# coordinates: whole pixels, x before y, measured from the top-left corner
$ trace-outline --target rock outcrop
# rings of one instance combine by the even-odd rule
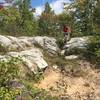
[[[41,69],[43,69],[48,66],[47,62],[44,59],[42,52],[39,47],[36,46],[38,45],[42,47],[42,49],[44,49],[50,54],[56,55],[59,49],[56,43],[56,39],[52,38],[53,37],[48,37],[44,36],[44,37],[39,36],[33,37],[20,37],[6,36],[0,35],[0,45],[1,45],[0,49],[4,49],[2,48],[6,49],[7,52],[6,55],[0,56],[1,61],[2,60],[6,60],[10,57],[13,56],[11,57],[16,57],[20,56],[25,63],[31,71],[34,71],[37,67]]]
[[[77,57],[73,57],[73,55],[76,56],[78,55],[76,55],[77,53],[82,51],[82,52],[87,49],[88,45],[89,45],[90,41],[89,42],[90,37],[74,37],[76,38],[71,38],[71,40],[67,42],[68,43],[64,46],[64,50],[61,51],[61,55],[66,55],[66,59],[72,59],[70,58],[74,59],[72,58],[79,58]],[[68,57],[67,58],[67,56],[68,56]],[[70,57],[69,58],[69,56],[70,56]]]
[[[34,71],[37,67],[41,69],[43,69],[48,66],[47,62],[44,59],[44,55],[42,53],[43,51],[44,50],[48,52],[49,54],[53,55],[53,56],[58,54],[59,50],[60,50],[56,42],[57,40],[55,38],[51,37],[44,36],[28,37],[20,37],[6,36],[0,35],[0,50],[1,50],[3,46],[5,48],[7,52],[6,55],[0,56],[0,59],[4,59],[5,60],[10,57],[12,57],[10,56],[16,57],[20,56],[31,71]],[[68,51],[69,51],[74,48],[86,48],[86,47],[88,43],[88,38],[86,37],[76,37],[78,38],[73,38],[65,45],[65,49]],[[66,56],[66,59],[70,59],[77,58],[72,56],[69,57]],[[42,48],[43,50],[41,50]]]
[[[59,50],[59,48],[57,44],[56,43],[56,39],[52,37],[47,37],[45,36],[41,37],[43,36],[29,37],[18,37],[8,36],[4,36],[0,35],[0,44],[4,47],[8,49],[10,51],[15,51],[13,50],[17,51],[20,50],[20,51],[24,50],[28,47],[34,47],[35,44],[35,46],[38,45],[40,46],[47,51],[49,52],[47,53],[53,54],[57,54]]]
[[[28,37],[19,37],[19,38],[11,36],[4,36],[0,35],[0,45],[1,45],[0,49],[1,49],[5,48],[7,52],[6,53],[5,55],[0,55],[0,60],[6,60],[10,58],[11,57],[21,57],[21,58],[24,62],[27,67],[32,71],[35,72],[37,68],[42,69],[46,68],[48,65],[46,61],[45,62],[44,57],[41,50],[38,48],[34,47],[33,41],[34,41],[32,36],[32,38]]]

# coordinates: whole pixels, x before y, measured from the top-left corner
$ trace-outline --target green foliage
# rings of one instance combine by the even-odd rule
[[[48,2],[45,4],[45,8],[44,13],[48,13],[47,14],[51,13],[52,14],[51,8]]]
[[[45,8],[40,17],[38,21],[39,25],[38,34],[41,35],[55,36],[57,35],[57,32],[56,27],[57,25],[56,26],[57,21],[57,18],[55,14],[54,15],[54,10],[53,12],[49,4],[48,5],[48,1],[45,5]]]
[[[15,98],[16,96],[21,94],[22,91],[19,89],[9,89],[5,87],[0,87],[0,100],[15,100]]]
[[[66,15],[73,16],[72,18],[70,16],[71,20],[73,17],[74,20],[72,22],[72,36],[91,36],[94,38],[90,39],[91,43],[89,44],[87,48],[89,49],[87,50],[83,51],[85,50],[79,51],[81,50],[75,50],[74,48],[73,52],[72,50],[70,54],[76,53],[80,54],[79,53],[86,56],[86,58],[88,58],[92,60],[92,62],[99,62],[100,56],[100,41],[99,41],[100,36],[99,32],[100,34],[100,19],[99,21],[100,17],[99,19],[100,11],[100,0],[70,0],[71,2],[69,6],[65,8],[65,13]],[[73,13],[73,15],[70,14]],[[68,19],[67,17],[66,20]],[[63,16],[64,18],[64,15]]]
[[[58,98],[56,97],[52,97],[54,96],[49,95],[49,92],[43,89],[39,89],[33,86],[33,83],[32,83],[28,81],[23,81],[23,83],[27,90],[25,91],[30,91],[32,99],[28,99],[31,100],[35,99],[42,100],[58,100]],[[24,100],[23,98],[22,100]],[[25,98],[25,100],[26,100],[26,99]]]
[[[98,24],[99,22],[99,17],[100,5],[100,1],[98,0],[70,0],[71,2],[69,6],[65,7],[65,12],[68,16],[72,16],[70,18],[70,22],[71,22],[72,19],[72,23],[69,24],[71,25],[72,33],[73,33],[72,36],[81,36],[92,35],[94,33],[100,33],[98,32],[99,30],[99,26],[100,24]],[[67,17],[66,20],[68,19]]]
[[[16,90],[18,89],[12,89],[8,87],[8,83],[12,80],[17,79],[15,78],[19,78],[20,73],[18,64],[21,63],[21,59],[17,58],[13,58],[13,57],[7,61],[0,61],[0,100],[12,100],[10,99],[14,100],[14,97],[22,92],[21,91],[20,89]]]
[[[56,64],[57,65],[60,67],[63,67],[67,65],[73,65],[71,64],[75,63],[72,59],[72,63],[70,60],[66,60],[65,57],[60,55],[60,54],[56,56],[52,56],[50,55],[46,52],[44,52],[44,55],[45,59],[49,64],[51,66]]]
[[[63,38],[58,38],[57,41],[57,43],[60,49],[63,49],[64,43],[64,42]]]
[[[0,61],[0,86],[3,87],[1,86],[6,86],[8,82],[16,78],[18,78],[19,74],[19,69],[18,64],[20,63],[20,59],[19,58],[15,58],[13,57],[7,61]]]
[[[88,57],[92,62],[97,63],[99,63],[100,61],[99,62],[100,58],[100,36],[98,35],[95,36],[90,39],[90,44],[88,45],[88,49],[86,55],[87,55],[87,59]]]
[[[74,54],[82,56],[86,51],[86,49],[82,48],[84,49],[80,48],[74,48],[70,50],[66,50],[65,54],[66,56],[71,55],[76,55]]]
[[[1,16],[0,25],[0,29],[2,32],[9,33],[11,35],[16,35],[16,34],[18,31],[18,26],[17,28],[18,22],[17,21],[20,17],[20,15],[17,9],[15,8],[11,8],[11,7],[8,9],[4,9],[0,10],[0,18]]]
[[[39,78],[42,78],[42,72],[40,69],[37,74],[29,74],[32,76],[29,76],[33,79],[26,79],[28,80],[21,79],[21,78],[20,74],[21,75],[19,66],[22,62],[21,58],[17,58],[13,57],[7,61],[0,61],[0,100],[15,100],[16,97],[21,96],[22,100],[33,100],[34,97],[34,99],[37,98],[42,100],[46,99],[44,100],[58,100],[53,98],[56,98],[54,97],[53,97],[46,92],[45,90],[41,90],[36,88],[33,86],[33,82],[37,82],[41,79]],[[26,87],[22,89],[20,88],[13,88],[8,86],[10,85],[8,85],[11,80],[17,79],[21,84],[22,84]],[[27,93],[27,96],[22,95],[25,93]]]
[[[36,83],[43,79],[43,74],[42,70],[39,69],[38,68],[36,73],[32,72],[26,74],[26,80],[27,80],[30,81],[28,80],[35,82]]]
[[[0,54],[3,54],[7,52],[7,48],[5,48],[1,43],[0,46]]]
[[[21,26],[21,31],[27,33],[29,35],[31,35],[34,29],[33,24],[34,24],[33,19],[33,15],[31,11],[29,11],[30,7],[30,0],[23,0],[23,1],[19,6],[20,17],[21,17],[19,21],[19,29]]]
[[[3,34],[14,35],[12,36],[19,35],[30,35],[28,36],[36,34],[38,24],[37,23],[34,17],[32,12],[28,9],[30,9],[30,0],[24,0],[23,2],[19,2],[18,4],[18,8],[14,7],[16,6],[10,7],[9,6],[6,10],[5,8],[0,10],[0,32]]]

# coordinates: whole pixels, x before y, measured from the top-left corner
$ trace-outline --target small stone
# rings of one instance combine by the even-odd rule
[[[76,59],[79,57],[76,55],[71,55],[69,56],[65,56],[66,61],[67,60]]]
[[[59,67],[57,65],[53,65],[53,68],[56,69]]]

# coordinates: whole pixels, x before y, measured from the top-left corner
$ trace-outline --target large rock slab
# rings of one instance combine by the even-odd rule
[[[40,46],[47,51],[49,52],[47,53],[54,54],[58,54],[59,48],[56,42],[56,39],[52,37],[43,36],[42,38],[42,36],[30,37],[26,37],[22,36],[24,37],[20,37],[6,36],[0,35],[0,44],[4,45],[2,46],[8,49],[6,50],[13,51],[22,51],[30,47],[32,47],[33,48],[35,44],[36,47],[36,45]]]

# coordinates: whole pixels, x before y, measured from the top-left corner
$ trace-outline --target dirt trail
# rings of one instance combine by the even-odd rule
[[[58,83],[61,77],[61,73],[58,72],[60,71],[56,71],[50,68],[51,69],[47,69],[44,73],[44,79],[39,83],[34,85],[37,86],[38,88],[47,89],[48,89],[56,85],[57,81]]]
[[[57,69],[55,70],[52,68],[46,69],[46,71],[44,73],[44,78],[41,82],[40,80],[40,83],[34,85],[36,86],[41,89],[41,88],[47,90],[49,90],[50,94],[54,96],[58,96],[60,97],[64,96],[66,99],[66,95],[67,97],[71,97],[72,98],[67,100],[100,100],[100,89],[99,91],[100,87],[100,82],[96,80],[99,79],[100,81],[100,72],[99,74],[95,71],[97,70],[94,70],[89,67],[88,68],[87,70],[85,69],[86,70],[88,74],[83,77],[82,76],[78,77],[68,76],[63,75],[63,73],[62,73],[58,70]],[[97,87],[97,85],[98,86],[98,90]],[[86,62],[85,65],[86,67]],[[61,100],[63,99],[58,99]],[[66,100],[65,98],[64,100]],[[97,84],[98,82],[98,85]]]

